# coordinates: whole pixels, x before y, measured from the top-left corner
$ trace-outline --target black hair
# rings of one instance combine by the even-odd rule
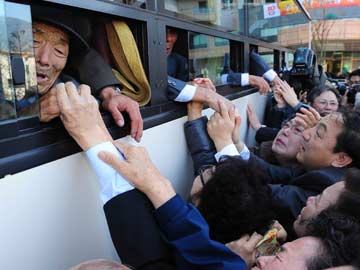
[[[335,95],[338,102],[339,104],[341,100],[341,97],[338,91],[334,88],[326,85],[321,85],[323,86],[319,86],[312,88],[312,90],[308,93],[307,98],[307,100],[311,106],[312,106],[316,98],[322,94],[322,93],[330,91],[331,92]]]
[[[333,153],[344,152],[352,158],[352,162],[349,166],[360,168],[360,150],[359,152],[360,146],[360,111],[341,110],[340,113],[342,117],[342,131],[338,134],[335,147]]]
[[[200,200],[198,207],[199,210],[209,225],[211,239],[224,243],[239,239],[243,234],[250,234],[255,231],[259,233],[265,233],[273,222],[274,216],[272,209],[271,194],[271,189],[266,183],[268,182],[266,174],[257,166],[252,162],[243,160],[239,158],[230,157],[218,164],[212,177],[203,188],[199,196]]]
[[[359,220],[360,220],[360,170],[355,168],[349,168],[346,173],[344,178],[345,186],[344,191],[341,192],[339,197],[335,204],[332,207],[340,213],[346,215],[351,216]]]
[[[319,238],[322,246],[317,256],[308,261],[308,270],[318,269],[325,269],[331,267],[346,265],[357,264],[356,260],[360,252],[360,224],[358,219],[341,213],[331,207],[323,211],[314,219],[308,224],[307,229],[308,235]]]
[[[349,74],[349,79],[353,76],[360,76],[360,69],[357,69],[353,71]]]

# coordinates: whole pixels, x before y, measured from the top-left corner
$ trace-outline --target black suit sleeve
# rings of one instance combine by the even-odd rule
[[[137,269],[149,270],[170,269],[175,269],[173,261],[172,253],[167,243],[163,240],[157,223],[155,219],[153,206],[146,196],[138,190],[135,189],[119,195],[113,198],[104,205],[104,210],[112,240],[117,252],[123,263],[128,265]]]
[[[304,172],[304,171],[299,169],[299,170],[287,167],[283,167],[271,164],[262,159],[255,155],[255,154],[251,153],[250,155],[250,159],[257,164],[270,176],[271,182],[268,184],[289,184],[290,181],[296,177]]]
[[[185,87],[186,86],[186,82],[182,81],[170,76],[168,76],[168,82],[167,93],[168,99],[174,101],[176,98]]]
[[[272,68],[271,67],[267,65],[267,64],[263,58],[258,54],[253,51],[251,52],[250,53],[250,74],[258,76],[263,76],[264,72],[265,73]]]
[[[111,68],[98,53],[94,49],[90,48],[89,50],[83,53],[76,55],[72,54],[68,61],[66,68],[67,72],[76,78],[82,83],[89,85],[91,88],[93,95],[98,96],[100,92],[103,88],[107,86],[116,85],[120,87],[120,83],[115,76]]]
[[[211,164],[216,164],[215,156],[216,152],[215,146],[207,132],[207,118],[208,117],[204,116],[200,118],[192,121],[187,121],[184,125],[185,135],[188,147],[192,157],[195,173],[196,173],[201,166]]]

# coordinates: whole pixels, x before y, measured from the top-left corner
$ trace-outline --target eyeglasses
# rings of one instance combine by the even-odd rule
[[[317,103],[324,106],[327,105],[334,106],[338,106],[338,102],[334,101],[320,100],[318,101],[317,102]]]
[[[198,173],[199,174],[202,185],[205,186],[206,182],[210,179],[215,171],[216,166],[212,164],[207,164],[209,165],[204,165],[199,168]]]

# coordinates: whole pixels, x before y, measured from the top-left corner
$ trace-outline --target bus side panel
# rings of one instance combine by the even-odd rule
[[[2,218],[0,224],[1,239],[0,254],[0,269],[25,269],[30,270],[67,269],[71,266],[90,259],[103,258],[118,260],[109,235],[99,196],[99,188],[95,177],[82,152],[17,174],[5,177],[0,182],[0,214]],[[184,196],[190,190],[193,178],[193,171],[191,158],[187,150],[183,129],[183,124],[188,118],[183,117],[152,128],[145,131],[141,144],[147,148],[153,161],[163,174],[171,180],[177,192]],[[256,93],[233,101],[242,116],[241,135],[251,146],[254,142],[254,131],[248,131],[246,112],[246,103],[253,104],[261,120],[262,118],[266,99]],[[208,115],[212,114],[212,109],[208,109],[203,112]],[[124,137],[121,141],[130,141],[129,137]]]

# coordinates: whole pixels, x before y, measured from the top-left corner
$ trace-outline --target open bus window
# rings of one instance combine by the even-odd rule
[[[183,1],[165,0],[165,9],[177,13],[180,17],[190,18],[190,20],[208,25],[215,25],[225,29],[226,31],[233,32],[243,32],[243,23],[239,20],[243,17],[240,15],[243,9],[243,1],[231,0],[213,1],[208,0],[198,1]]]
[[[269,66],[273,68],[274,66],[274,51],[273,49],[269,49],[264,47],[258,47],[258,51],[259,55],[261,55],[263,59],[264,59],[268,66]]]
[[[210,78],[216,86],[221,84],[221,75],[229,72],[230,66],[230,44],[229,40],[211,36],[207,35],[190,32],[189,35],[189,60],[190,65],[189,66],[191,79],[199,77]]]
[[[166,44],[167,66],[167,74],[172,77],[176,78],[183,81],[189,81],[188,55],[188,36],[187,31],[182,30],[170,27],[166,27]]]
[[[38,100],[37,91],[36,68],[35,59],[33,49],[32,30],[31,15],[29,5],[7,2],[4,3],[5,11],[6,31],[3,33],[7,35],[8,41],[8,51],[10,62],[11,75],[6,75],[7,79],[11,78],[11,82],[7,87],[7,95],[9,99],[10,91],[13,96],[16,111],[16,117],[19,118],[39,115],[38,114]]]

